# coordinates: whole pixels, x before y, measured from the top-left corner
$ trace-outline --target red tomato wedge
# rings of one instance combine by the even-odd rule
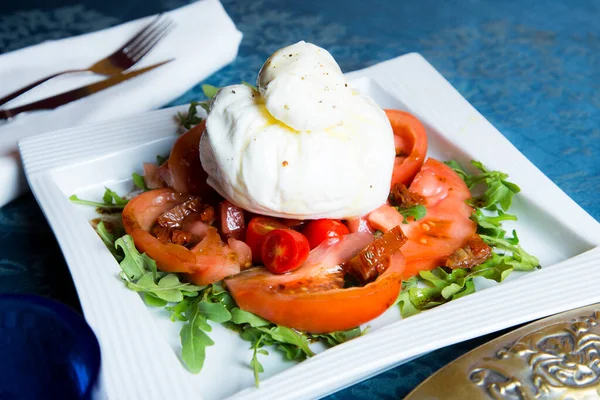
[[[339,237],[350,233],[348,228],[341,222],[337,220],[327,219],[312,220],[305,226],[302,232],[307,238],[310,244],[310,248],[313,249],[329,238],[334,237]]]
[[[223,243],[215,227],[209,227],[206,236],[194,248],[189,249],[181,245],[170,243],[163,243],[149,232],[159,215],[183,202],[188,197],[178,193],[171,189],[157,189],[142,193],[130,200],[123,210],[122,218],[126,232],[131,235],[138,250],[145,253],[156,261],[159,269],[166,272],[177,272],[194,274],[194,282],[202,285],[210,283],[238,273],[241,269],[237,254],[228,246]]]
[[[400,225],[408,240],[406,244],[402,247],[402,251],[406,258],[406,267],[403,275],[405,279],[418,274],[422,270],[430,270],[438,266],[444,265],[446,258],[459,248],[463,246],[476,231],[476,224],[470,219],[473,209],[464,202],[471,197],[470,191],[460,177],[449,167],[437,160],[429,158],[411,183],[410,190],[424,197],[427,213],[425,217],[419,220]],[[386,226],[379,225],[386,219],[378,216],[375,210],[376,226],[385,231],[390,229],[397,225],[397,221],[392,221]]]
[[[395,137],[396,153],[397,155],[393,171],[391,186],[400,183],[408,186],[423,164],[427,150],[427,141],[426,130],[420,121],[410,113],[398,110],[389,110],[385,110],[387,116],[390,121]]]
[[[170,186],[176,191],[182,193],[188,193],[200,196],[203,200],[207,200],[216,197],[216,192],[206,183],[208,175],[201,165],[199,154],[199,141],[205,129],[205,122],[203,121],[180,136],[173,147],[167,163],[171,176]]]
[[[401,274],[404,267],[404,256],[399,252],[391,256],[390,264],[387,270],[374,281],[364,286],[344,289],[344,272],[340,265],[353,257],[373,241],[373,236],[367,233],[358,233],[329,239],[313,250],[302,267],[286,275],[275,275],[262,268],[253,268],[225,280],[227,286],[238,305],[243,309],[254,313],[277,324],[312,333],[324,333],[354,328],[379,316],[391,306],[398,296],[401,284]]]
[[[289,229],[275,229],[268,233],[265,237],[261,252],[262,260],[265,266],[269,271],[279,274],[290,272],[298,268],[304,263],[308,256],[310,250],[307,238],[299,232]]]
[[[266,217],[255,217],[249,222],[245,237],[245,241],[251,249],[253,262],[259,265],[262,261],[261,252],[263,243],[267,234],[273,230],[278,229],[286,229],[285,225],[274,219]]]

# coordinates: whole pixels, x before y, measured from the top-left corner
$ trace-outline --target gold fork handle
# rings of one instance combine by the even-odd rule
[[[75,70],[69,70],[60,72],[46,77],[32,83],[11,93],[0,99],[0,106],[12,100],[37,86],[41,85],[41,84],[61,75],[69,73],[82,72],[86,72],[86,69],[77,69]]]

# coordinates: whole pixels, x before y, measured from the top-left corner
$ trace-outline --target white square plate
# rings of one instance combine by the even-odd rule
[[[481,160],[488,168],[506,171],[522,189],[511,210],[519,216],[518,229],[524,247],[539,258],[544,269],[526,274],[514,274],[509,281],[496,286],[483,281],[477,281],[478,292],[402,321],[396,306],[371,323],[371,333],[326,351],[300,364],[287,363],[275,352],[264,358],[265,369],[259,389],[253,388],[249,345],[232,332],[216,325],[211,335],[216,344],[208,349],[204,370],[198,375],[190,374],[179,360],[179,325],[169,321],[166,312],[148,308],[136,293],[128,290],[118,278],[119,266],[88,223],[94,216],[94,210],[70,203],[68,197],[75,193],[84,198],[100,198],[106,185],[122,193],[131,189],[131,172],[141,172],[143,162],[154,162],[157,154],[166,155],[177,135],[176,112],[188,107],[166,109],[104,123],[63,130],[25,139],[19,145],[29,183],[59,242],[74,280],[86,318],[100,340],[103,366],[102,389],[110,399],[222,398],[230,396],[241,399],[317,398],[338,390],[431,350],[555,313],[600,301],[597,284],[600,280],[600,225],[539,171],[484,118],[419,54],[409,54],[348,75],[352,84],[370,94],[382,107],[404,109],[416,115],[426,125],[430,146],[429,155],[443,160],[456,159],[466,166],[471,159]]]

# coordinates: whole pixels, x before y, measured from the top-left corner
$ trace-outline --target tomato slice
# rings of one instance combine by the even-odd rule
[[[298,268],[304,263],[308,256],[310,250],[307,238],[299,232],[289,229],[275,229],[268,233],[265,237],[261,252],[262,259],[265,267],[270,271],[274,273],[280,274],[292,271]]]
[[[216,193],[207,183],[208,176],[201,164],[199,154],[199,145],[200,139],[205,129],[205,122],[203,121],[180,136],[175,143],[172,149],[167,163],[171,176],[170,186],[176,191],[182,193],[188,193],[200,196],[204,200],[213,199],[217,197]]]
[[[261,252],[263,243],[267,234],[273,230],[278,229],[286,229],[285,225],[274,219],[266,217],[255,217],[250,221],[246,232],[245,241],[251,249],[252,253],[252,259],[254,264],[260,264],[262,261]]]
[[[157,189],[142,193],[130,200],[123,210],[122,218],[126,232],[131,235],[138,250],[145,253],[156,261],[159,269],[166,272],[177,272],[195,274],[195,282],[204,285],[238,273],[240,269],[240,262],[236,253],[228,246],[222,242],[216,228],[208,226],[206,235],[198,245],[191,249],[172,243],[163,243],[151,234],[150,231],[158,216],[185,201],[189,197],[170,189]]]
[[[476,223],[470,219],[473,209],[464,202],[471,197],[470,191],[461,178],[449,167],[437,160],[429,158],[411,184],[410,190],[425,197],[426,216],[419,220],[400,225],[408,239],[407,243],[402,247],[402,251],[406,258],[405,278],[413,276],[422,270],[430,270],[438,266],[444,265],[445,260],[456,250],[464,246],[469,239],[476,231]]]
[[[395,136],[396,152],[397,155],[393,171],[391,186],[400,183],[408,186],[423,164],[427,150],[427,137],[425,128],[419,120],[411,114],[403,110],[385,110],[387,116],[390,121]]]
[[[243,309],[254,313],[274,323],[304,331],[315,333],[323,333],[350,329],[373,319],[380,315],[392,305],[398,296],[401,284],[401,274],[404,267],[404,256],[399,252],[390,257],[390,264],[386,271],[374,281],[362,287],[343,288],[344,280],[341,264],[352,258],[373,241],[373,235],[366,233],[356,233],[337,238],[330,238],[313,250],[302,267],[286,275],[275,275],[262,268],[253,268],[225,280],[227,286],[238,305]]]
[[[329,238],[334,237],[339,237],[350,233],[348,228],[341,222],[337,220],[327,219],[321,219],[319,220],[313,220],[308,223],[302,231],[307,238],[311,249],[313,249]]]

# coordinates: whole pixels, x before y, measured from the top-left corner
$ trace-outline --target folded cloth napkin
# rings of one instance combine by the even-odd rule
[[[100,92],[56,109],[22,114],[10,121],[0,124],[0,207],[26,191],[27,185],[21,167],[16,145],[18,140],[28,136],[81,124],[104,120],[158,108],[180,96],[196,84],[233,60],[236,56],[242,36],[218,0],[202,0],[167,13],[177,25],[148,55],[132,68],[133,70],[172,58],[176,60],[156,69]],[[0,56],[0,97],[43,77],[63,70],[87,67],[119,48],[155,17],[151,16],[130,22],[105,30],[61,40],[47,42],[9,53]],[[87,74],[75,74],[57,78],[0,108],[11,108],[106,78]]]

